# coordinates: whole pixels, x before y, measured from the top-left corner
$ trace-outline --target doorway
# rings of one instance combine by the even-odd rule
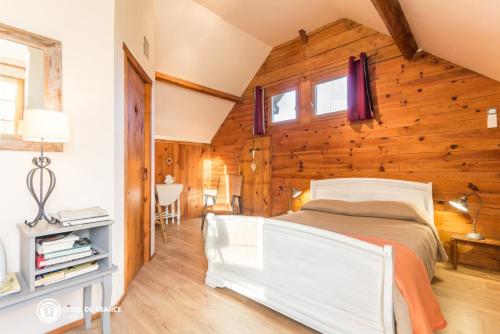
[[[144,264],[148,262],[150,258],[151,228],[151,119],[151,93],[152,81],[134,57],[127,47],[123,43],[124,57],[124,86],[125,144],[125,227],[125,290],[129,286]]]

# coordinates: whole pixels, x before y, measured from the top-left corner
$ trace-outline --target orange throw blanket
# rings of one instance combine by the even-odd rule
[[[380,246],[388,245],[392,245],[395,261],[395,280],[396,284],[406,301],[408,307],[414,334],[431,334],[435,331],[445,328],[447,325],[446,321],[434,296],[425,267],[419,257],[414,252],[403,245],[393,241],[379,238],[361,236],[357,235],[352,237]]]

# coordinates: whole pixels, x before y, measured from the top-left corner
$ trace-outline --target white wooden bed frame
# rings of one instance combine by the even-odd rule
[[[209,215],[205,232],[208,263],[206,284],[211,287],[229,288],[323,333],[350,333],[354,334],[395,333],[393,309],[393,276],[394,268],[392,246],[381,247],[329,231],[268,218],[241,216],[219,216]],[[428,184],[397,180],[366,178],[347,178],[311,181],[311,199],[333,199],[353,201],[390,200],[410,203],[428,214],[430,226],[434,227],[433,216],[432,185]]]

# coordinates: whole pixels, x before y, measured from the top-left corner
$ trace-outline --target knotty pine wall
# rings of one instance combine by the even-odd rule
[[[211,184],[210,151],[210,146],[206,144],[193,143],[159,140],[155,140],[155,183],[163,183],[166,175],[171,175],[175,177],[175,182],[184,184],[184,188],[180,198],[181,202],[181,214],[182,218],[193,218],[202,216],[203,204],[203,188],[208,188]],[[168,158],[172,158],[172,162],[170,165],[166,162]]]
[[[238,172],[238,161],[241,149],[247,139],[252,137],[253,107],[253,90],[256,85],[262,85],[269,91],[296,84],[299,88],[299,121],[281,125],[266,125],[266,134],[272,136],[272,214],[277,215],[286,211],[287,193],[292,186],[307,190],[311,179],[347,177],[370,177],[399,179],[433,183],[436,223],[441,237],[447,246],[452,233],[469,231],[471,227],[466,216],[456,212],[446,202],[468,191],[469,182],[477,185],[485,202],[485,206],[478,221],[480,231],[489,237],[500,238],[500,129],[486,129],[486,107],[500,107],[500,83],[425,52],[420,54],[411,62],[404,60],[391,38],[347,19],[342,19],[313,32],[307,44],[295,39],[274,48],[244,93],[244,101],[234,107],[212,140],[212,176]],[[310,103],[313,80],[347,73],[348,56],[358,56],[360,52],[366,52],[369,57],[371,87],[376,109],[376,120],[349,125],[344,112],[332,117],[314,118]],[[463,248],[461,259],[468,263],[478,263],[483,266],[498,269],[498,253]],[[295,201],[295,207],[308,200],[307,191],[300,201]]]

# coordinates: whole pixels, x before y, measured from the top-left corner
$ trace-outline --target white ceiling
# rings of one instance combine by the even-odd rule
[[[206,143],[210,143],[213,136],[224,120],[228,113],[233,107],[234,103],[232,102],[189,90],[180,87],[156,81],[156,100],[155,138],[162,139]]]
[[[192,0],[155,0],[156,8],[156,41],[157,45],[156,60],[156,67],[158,71],[235,95],[240,95],[253,77],[272,47],[232,25],[214,13]]]
[[[359,22],[363,21],[367,25],[382,32],[387,33],[384,23],[379,17],[370,0],[254,0],[250,1],[244,0],[195,0],[232,24],[270,45],[275,46],[298,36],[298,30],[303,29],[309,31],[342,18],[347,17]]]
[[[236,27],[193,0],[155,0],[156,50],[156,70],[161,72],[235,95],[241,95],[271,50],[270,46]],[[233,106],[233,103],[188,90],[157,82],[156,87],[156,136],[176,140],[203,142],[210,142],[215,133]]]
[[[249,1],[227,0],[196,0],[196,1],[237,27],[266,43],[272,46],[296,37],[299,29],[303,28],[307,30],[315,28],[341,18],[340,12],[336,9],[333,2],[329,0],[253,0]]]
[[[440,57],[494,79],[500,82],[500,0],[482,0],[478,1],[466,0],[400,0],[402,6],[415,38],[422,49]]]
[[[499,21],[500,9],[500,0],[399,0],[420,48],[437,56],[451,61],[489,77],[500,81],[500,25]],[[370,0],[199,0],[195,0],[229,22],[259,39],[274,46],[297,36],[298,30],[302,28],[308,31],[343,17],[348,18],[383,33],[389,34]]]

